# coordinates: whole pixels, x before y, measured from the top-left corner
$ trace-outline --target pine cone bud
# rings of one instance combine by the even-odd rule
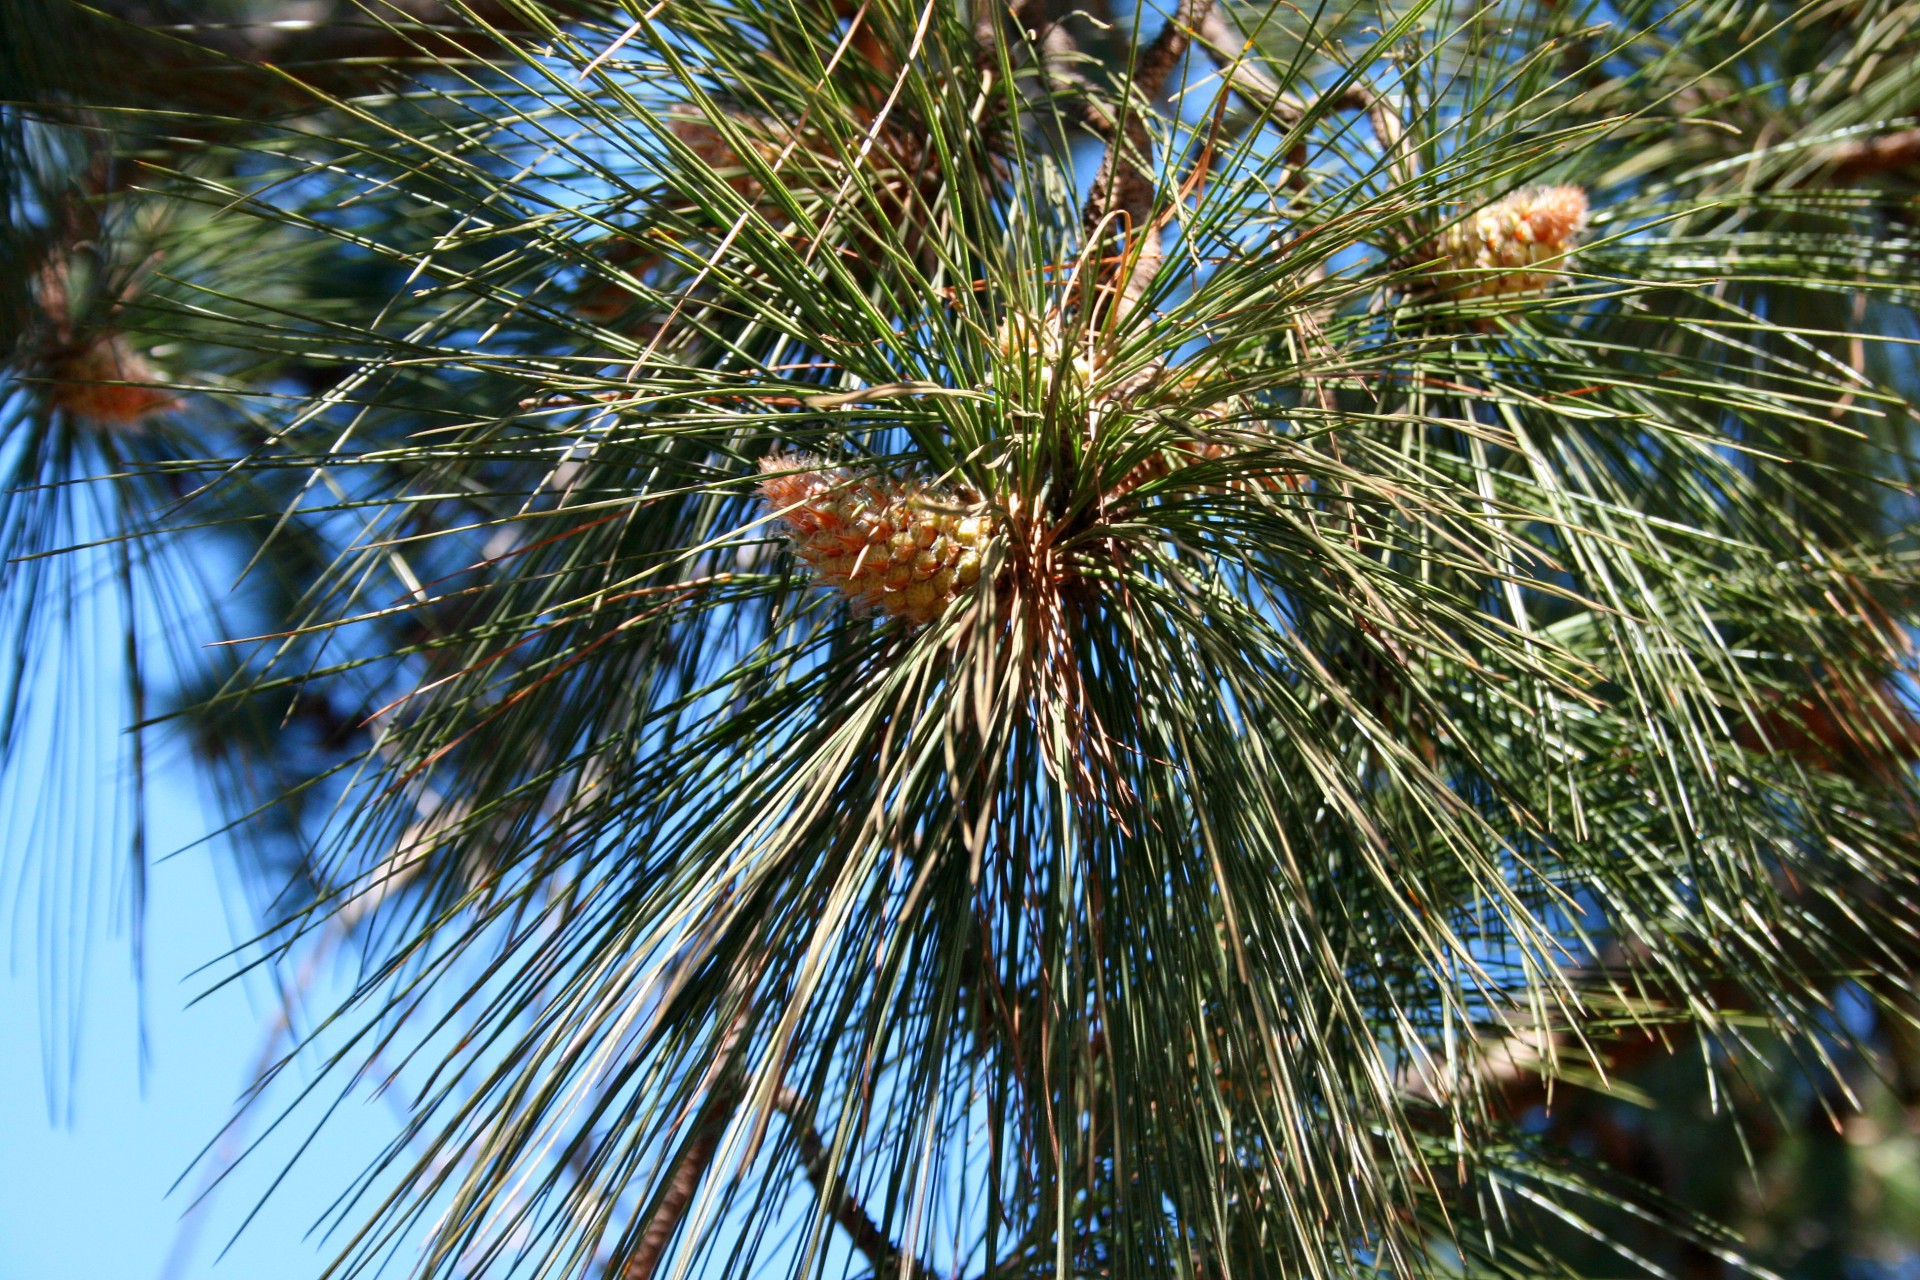
[[[1066,352],[1067,338],[1057,313],[1041,319],[1018,311],[1009,313],[995,332],[991,351],[994,382],[1007,392],[1023,386],[1035,388],[1043,399],[1050,394],[1055,377],[1064,367],[1069,389],[1084,398],[1093,381],[1095,360],[1084,338],[1074,343],[1074,351]]]
[[[1448,229],[1441,237],[1434,255],[1443,259],[1437,270],[1446,273],[1439,288],[1450,297],[1465,299],[1546,290],[1568,266],[1568,258],[1587,222],[1588,202],[1585,192],[1577,186],[1522,189],[1482,208]],[[1543,262],[1551,264],[1548,270],[1530,270]]]
[[[978,582],[993,524],[989,516],[966,513],[966,503],[929,486],[907,484],[830,465],[808,454],[782,454],[762,460],[761,496],[784,526],[795,554],[812,570],[819,585],[834,587],[863,610],[878,610],[920,625],[934,621],[954,599]]]
[[[176,402],[175,394],[156,384],[162,375],[117,333],[105,333],[52,361],[46,369],[52,403],[70,414],[106,426],[134,427]]]

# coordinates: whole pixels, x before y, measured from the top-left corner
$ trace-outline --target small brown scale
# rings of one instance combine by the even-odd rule
[[[148,361],[113,333],[90,341],[52,361],[46,371],[52,402],[64,411],[103,426],[133,427],[175,404],[175,393],[157,384],[161,376]]]

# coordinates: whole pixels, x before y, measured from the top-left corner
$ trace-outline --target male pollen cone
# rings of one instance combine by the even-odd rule
[[[1440,238],[1437,254],[1443,261],[1438,269],[1446,274],[1440,289],[1452,298],[1467,299],[1537,291],[1549,288],[1568,267],[1568,257],[1585,227],[1589,208],[1586,193],[1578,186],[1524,188],[1482,208],[1450,227]],[[1532,270],[1545,262],[1547,270]]]
[[[828,464],[813,455],[785,452],[761,460],[760,495],[784,527],[795,554],[811,569],[818,584],[836,589],[862,610],[875,610],[919,624],[930,623],[981,577],[984,552],[993,531],[991,517],[966,513],[966,502],[930,486],[905,483]]]

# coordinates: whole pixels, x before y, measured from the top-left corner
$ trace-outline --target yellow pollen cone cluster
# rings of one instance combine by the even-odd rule
[[[1576,185],[1524,189],[1484,207],[1449,228],[1441,238],[1438,253],[1444,260],[1440,269],[1455,274],[1441,285],[1449,296],[1464,299],[1545,290],[1569,267],[1567,257],[1584,229],[1588,212],[1587,194]],[[1531,269],[1547,263],[1546,270]]]
[[[863,609],[875,610],[919,624],[930,623],[980,578],[985,550],[993,531],[989,516],[964,514],[958,501],[927,486],[904,484],[829,465],[807,454],[782,454],[762,460],[761,496],[785,527],[796,555],[812,570],[819,585],[835,588]]]

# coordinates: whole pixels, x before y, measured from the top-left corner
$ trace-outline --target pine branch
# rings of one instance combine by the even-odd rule
[[[458,5],[435,0],[335,0],[317,13],[310,5],[285,5],[279,16],[240,22],[210,22],[199,12],[149,0],[102,0],[82,17],[60,0],[25,0],[41,11],[16,19],[42,49],[24,62],[47,106],[84,98],[91,107],[109,102],[164,111],[169,125],[156,142],[172,150],[188,139],[197,147],[247,131],[251,122],[313,107],[312,90],[334,98],[354,97],[403,78],[409,65],[430,68],[464,58],[498,60],[515,56],[512,37],[534,34],[517,0],[478,0]],[[141,74],[129,77],[110,73],[131,59],[139,61]],[[585,6],[556,5],[556,16],[583,16]],[[73,46],[52,44],[70,23]]]
[[[620,1280],[652,1280],[700,1186],[710,1168],[718,1148],[741,1098],[736,1086],[718,1086],[707,1095],[686,1146],[665,1183],[633,1253],[620,1271]]]
[[[1153,143],[1140,113],[1162,95],[1168,75],[1187,50],[1198,27],[1213,9],[1214,0],[1181,0],[1175,12],[1136,63],[1130,87],[1138,104],[1121,106],[1120,120],[1097,171],[1082,219],[1087,230],[1103,241],[1117,234],[1120,250],[1115,256],[1117,282],[1101,284],[1100,292],[1111,296],[1110,307],[1116,319],[1124,317],[1145,292],[1163,260],[1159,226],[1154,216],[1158,199]]]
[[[639,1239],[619,1274],[619,1280],[652,1280],[712,1164],[721,1141],[741,1101],[740,1058],[743,1052],[748,1009],[744,1006],[734,1014],[709,1070],[711,1083],[679,1157],[661,1188]],[[698,956],[705,943],[689,952]]]
[[[1157,101],[1164,92],[1167,78],[1187,50],[1196,32],[1214,10],[1215,0],[1179,0],[1175,12],[1136,62],[1132,85],[1148,104]]]
[[[330,751],[343,794],[314,789],[339,867],[389,849],[341,926],[400,886],[431,908],[368,935],[386,974],[453,984],[461,1031],[414,1047],[435,1159],[406,1170],[362,1238],[387,1240],[435,1202],[487,1206],[569,1147],[578,1198],[440,1220],[420,1271],[440,1275],[519,1230],[555,1273],[596,1255],[622,1280],[719,1257],[734,1226],[741,1272],[761,1271],[781,1198],[727,1139],[781,1111],[824,1236],[842,1230],[875,1276],[923,1279],[984,1254],[1075,1272],[1167,1277],[1199,1255],[1222,1274],[1439,1275],[1443,1239],[1509,1240],[1471,1171],[1506,1158],[1509,1119],[1591,1047],[1614,1069],[1676,1027],[1817,1029],[1835,972],[1904,981],[1906,957],[1872,933],[1911,916],[1910,722],[1802,691],[1858,647],[1810,530],[1892,469],[1818,447],[1909,408],[1871,344],[1911,310],[1914,266],[1856,200],[1780,218],[1791,193],[1686,186],[1698,155],[1622,150],[1563,84],[1548,18],[1463,26],[1418,15],[1360,42],[1354,14],[1286,17],[1299,56],[1263,56],[1209,0],[1185,0],[1135,56],[1022,3],[1020,50],[1000,46],[1007,10],[677,2],[546,43],[448,33],[426,0],[336,30],[237,28],[178,54],[266,104],[336,102],[309,118],[170,117],[197,164],[142,178],[209,212],[202,249],[239,227],[245,273],[204,282],[187,252],[170,306],[127,305],[143,336],[191,346],[197,326],[248,329],[222,367],[265,394],[168,445],[167,474],[220,476],[248,528],[311,531],[257,691],[388,711]],[[1850,115],[1834,174],[1899,172],[1909,116],[1888,103]],[[1667,71],[1632,80],[1637,35],[1621,33],[1621,118],[1686,149]],[[1568,288],[1572,231],[1493,191],[1539,179],[1588,185],[1596,219]],[[1203,132],[1167,118],[1165,92],[1195,40],[1223,73],[1217,111]],[[279,346],[354,373],[290,404],[248,345]],[[1105,148],[1091,196],[1078,195],[1080,128],[1031,129],[1034,85]],[[338,1022],[411,1035],[405,1002],[369,980]],[[765,463],[806,456],[845,480],[778,503]],[[792,1061],[847,1113],[848,1152],[779,1074]],[[421,635],[384,621],[438,591],[472,605]],[[1581,972],[1567,955],[1631,941],[1653,959]],[[1662,26],[1649,62],[1689,67],[1695,35]],[[1875,550],[1876,590],[1912,599],[1911,566]],[[1501,292],[1445,287],[1439,265],[1481,262]],[[773,1040],[757,1067],[742,1044],[745,1007]],[[1818,180],[1821,147],[1763,154]],[[1424,1085],[1401,1068],[1425,1053],[1456,1074]],[[262,325],[247,292],[289,279]],[[59,492],[68,474],[47,467],[20,492]],[[1448,161],[1412,182],[1416,141]],[[1179,215],[1179,280],[1158,244]],[[911,1095],[932,1111],[858,1106]],[[887,52],[910,17],[913,57]]]
[[[906,1257],[877,1225],[841,1179],[834,1177],[823,1140],[807,1119],[808,1109],[799,1092],[783,1085],[775,1096],[774,1107],[788,1118],[797,1134],[802,1165],[834,1220],[843,1228],[853,1246],[866,1258],[876,1280],[899,1276],[904,1280],[935,1280],[937,1273],[918,1259]]]
[[[1839,143],[1827,148],[1822,157],[1822,166],[1836,181],[1849,182],[1861,178],[1883,174],[1909,171],[1920,165],[1920,126],[1878,136]]]
[[[142,0],[98,0],[97,11],[130,26],[156,32],[181,29],[192,44],[233,61],[258,65],[298,63],[333,87],[392,74],[393,63],[416,58],[430,63],[450,54],[504,56],[512,46],[502,46],[498,35],[534,34],[525,17],[525,5],[511,0],[472,0],[456,5],[437,0],[335,0],[317,15],[312,5],[285,5],[279,16],[256,21],[185,23],[173,6]],[[579,6],[557,5],[560,17]]]
[[[1313,111],[1374,110],[1380,98],[1367,86],[1357,80],[1312,102],[1286,91],[1255,62],[1247,58],[1248,43],[1232,26],[1229,20],[1217,7],[1208,8],[1194,31],[1196,42],[1214,63],[1230,88],[1255,110],[1283,129],[1294,128]]]
[[[736,1083],[710,1089],[687,1144],[667,1180],[634,1251],[620,1272],[620,1280],[652,1280],[703,1180],[710,1169],[722,1137],[744,1097]],[[918,1259],[909,1259],[894,1245],[842,1181],[832,1175],[824,1141],[807,1119],[808,1108],[798,1091],[783,1085],[774,1096],[773,1107],[787,1117],[796,1132],[802,1166],[834,1221],[846,1232],[850,1242],[868,1261],[875,1277],[901,1276],[906,1280],[929,1280],[937,1274]],[[737,1046],[737,1035],[728,1042]]]

